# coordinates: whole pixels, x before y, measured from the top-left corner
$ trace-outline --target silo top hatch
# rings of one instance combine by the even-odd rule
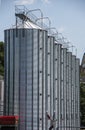
[[[39,27],[38,23],[37,25],[35,21],[36,21],[37,17],[31,13],[29,13],[29,11],[26,7],[21,5],[17,5],[16,7],[15,5],[15,9],[16,23],[16,27],[19,28],[23,28],[21,27],[28,28],[41,29],[42,29],[40,25]]]

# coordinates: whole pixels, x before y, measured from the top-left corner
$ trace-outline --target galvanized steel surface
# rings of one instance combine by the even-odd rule
[[[80,109],[79,103],[80,99],[79,92],[80,91],[79,87],[79,59],[78,59],[70,52],[68,52],[66,48],[62,48],[62,45],[55,42],[55,38],[52,36],[48,36],[47,31],[42,30],[38,29],[12,29],[8,30],[5,30],[5,99],[4,114],[7,115],[14,115],[18,114],[20,118],[19,119],[19,129],[22,130],[48,130],[51,125],[52,125],[52,121],[48,120],[47,115],[48,113],[52,119],[53,117],[55,121],[54,128],[54,130],[57,128],[60,130],[70,130],[77,129],[77,127],[80,127],[80,117],[79,113]]]

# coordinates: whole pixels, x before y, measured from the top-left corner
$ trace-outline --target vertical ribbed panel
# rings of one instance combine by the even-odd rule
[[[69,93],[68,91],[69,95],[69,129],[71,130],[71,103],[72,89],[72,79],[71,81],[72,77],[72,72],[71,74],[72,70],[72,67],[71,69],[72,65],[72,53],[70,52],[68,52],[68,56],[69,70],[69,78],[68,89]]]
[[[41,124],[40,129],[41,129],[45,130],[46,124],[45,125],[46,117],[46,92],[46,85],[47,79],[46,81],[47,69],[46,70],[47,60],[46,55],[47,49],[46,45],[47,39],[47,33],[44,31],[40,31],[32,29],[17,29],[19,30],[13,29],[15,30],[7,30],[5,31],[6,53],[6,70],[5,74],[6,78],[5,84],[6,82],[6,96],[5,100],[6,104],[5,114],[8,115],[19,115],[19,129],[22,130],[27,130],[25,129],[34,130],[39,129],[39,124]]]
[[[75,82],[76,76],[75,78],[76,74],[75,76],[76,72],[75,74],[75,56],[72,56],[72,126],[73,128],[71,129],[76,129],[74,128],[75,126]]]
[[[64,86],[64,122],[65,130],[66,130],[66,126],[67,126],[66,121],[67,119],[66,120],[66,116],[67,106],[66,108],[67,101],[66,96],[67,98],[67,85],[66,82],[67,84],[66,79],[67,72],[66,74],[67,70],[66,72],[67,68],[66,62],[67,60],[67,49],[64,48],[63,53],[63,63],[64,61],[63,65],[64,69],[63,67],[64,70],[63,77],[64,82],[63,80]]]
[[[53,114],[55,114],[55,99],[54,101],[55,96],[54,91],[55,91],[54,84],[54,37],[49,36],[48,38],[47,47],[47,114],[49,114],[51,118],[53,118]],[[46,116],[47,121],[47,125],[46,123],[48,130],[50,128],[51,124],[50,119],[49,121],[47,117]]]
[[[61,108],[60,106],[61,110],[61,115],[60,116],[61,124],[60,127],[61,125],[61,130],[63,129],[64,130],[64,49],[62,49],[61,52]]]
[[[42,130],[42,108],[43,110],[42,105],[43,105],[42,100],[43,96],[42,98],[42,89],[43,85],[42,87],[43,82],[42,78],[43,79],[42,73],[43,75],[42,70],[43,72],[43,65],[42,67],[43,61],[43,57],[42,59],[43,55],[43,32],[41,31],[39,31],[39,130]]]
[[[53,121],[48,120],[47,115],[48,114],[50,115],[52,119],[56,120],[53,125],[54,125],[54,130],[58,129],[59,130],[77,130],[76,126],[77,127],[80,127],[80,97],[79,74],[79,59],[78,59],[70,52],[68,52],[66,48],[62,48],[62,45],[55,42],[55,40],[53,36],[48,36],[46,31],[42,30],[34,29],[11,29],[5,31],[5,95],[4,100],[5,98],[4,113],[6,115],[19,115],[19,130],[49,130],[49,127],[52,125]]]
[[[43,98],[42,96],[43,102],[42,108],[43,110],[42,115],[43,123],[42,121],[43,125],[43,130],[46,130],[46,124],[47,126],[46,121],[46,104],[47,104],[46,100],[46,96],[47,82],[47,54],[46,56],[47,50],[47,32],[43,31],[43,60],[42,58],[43,64],[42,68],[43,70],[43,76],[42,74],[43,78],[43,81],[42,79],[43,84],[42,88],[43,86],[42,90],[42,94]]]
[[[72,56],[72,60],[73,68],[73,92],[74,90],[73,95],[73,107],[74,105],[73,110],[73,127],[76,127],[75,126],[75,94],[76,82],[76,67],[75,69],[76,65],[76,57],[74,56]],[[74,129],[75,129],[76,128],[74,128]]]
[[[51,83],[50,85],[51,79],[51,63],[50,65],[51,61],[51,37],[48,37],[47,48],[47,114],[51,115]],[[47,129],[49,129],[50,125],[50,119],[49,121],[47,117]]]
[[[38,129],[38,116],[37,118],[38,114],[38,31],[34,30],[33,33],[33,130]]]
[[[61,46],[62,45],[58,44],[57,52],[59,52],[57,54],[58,58],[57,71],[57,75],[58,73],[57,77],[58,81],[57,83],[58,91],[57,90],[58,98],[58,107],[57,105],[58,109],[58,124],[59,130],[61,130],[61,126],[60,128],[61,124]]]
[[[18,103],[19,97],[19,47],[20,47],[19,43],[19,39],[20,38],[16,37],[16,32],[15,30],[15,35],[14,40],[15,38],[14,51],[14,56],[15,54],[14,59],[14,63],[15,61],[14,66],[14,114],[18,114],[19,112],[18,107],[19,109],[19,101]]]
[[[76,127],[79,127],[79,128],[76,128],[76,130],[79,130],[80,128],[80,86],[79,75],[79,68],[80,60],[78,59],[76,59],[76,100],[75,98],[76,102],[75,100],[76,104],[75,105],[76,109],[75,107],[76,111],[75,109],[76,113],[76,125],[75,123]]]
[[[53,119],[53,111],[54,107],[53,100],[53,93],[54,95],[53,90],[54,86],[52,85],[54,85],[53,80],[54,76],[53,78],[54,74],[53,72],[55,72],[53,70],[54,66],[53,68],[54,63],[53,65],[54,61],[54,58],[53,60],[54,56],[54,52],[53,54],[54,50],[54,47],[53,38],[51,38],[50,47],[51,45],[50,50],[51,48],[50,53],[50,59],[51,57],[50,61],[51,59],[50,64],[50,79],[51,77],[50,82],[50,86],[51,84],[50,89],[51,93],[51,97],[49,98],[51,98],[50,102],[51,100],[50,104],[51,102],[50,107],[51,107],[50,111],[50,115]]]
[[[27,99],[26,106],[26,130],[29,128],[29,130],[33,130],[33,30],[27,30],[26,35],[27,33],[27,93],[26,94],[27,96],[26,101]]]
[[[5,73],[5,77],[4,90],[4,114],[7,115],[8,113],[8,35],[7,31],[4,32],[5,36],[5,52],[4,50],[5,54],[4,61]]]
[[[66,100],[67,104],[66,105],[66,118],[67,122],[66,120],[67,128],[67,130],[69,130],[69,53],[67,53],[67,71],[66,69],[67,73],[66,82],[67,82],[66,87],[67,87],[67,91],[66,94],[67,92]]]
[[[58,44],[55,43],[54,50],[54,105],[55,119],[56,121],[55,126],[55,130],[58,126],[58,92],[57,94],[58,90],[58,72],[57,74],[58,70],[58,50],[57,52],[58,48]]]

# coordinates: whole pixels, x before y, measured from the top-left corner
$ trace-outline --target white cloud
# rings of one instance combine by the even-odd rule
[[[52,1],[48,0],[42,0],[42,2],[50,4],[49,3]]]
[[[65,30],[65,28],[61,26],[58,30],[59,33],[63,33]]]
[[[50,3],[50,0],[44,0],[46,4],[47,3]]]
[[[33,4],[35,0],[15,0],[15,4],[21,5],[32,4]]]

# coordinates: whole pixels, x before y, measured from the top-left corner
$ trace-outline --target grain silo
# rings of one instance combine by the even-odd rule
[[[20,10],[18,10],[16,14],[16,25],[14,28],[5,30],[5,99],[4,114],[7,115],[18,115],[19,117],[19,130],[48,130],[52,128],[55,130],[57,129],[61,130],[65,129],[66,130],[71,130],[79,128],[79,102],[79,59],[75,58],[77,57],[72,54],[73,53],[68,51],[68,49],[63,47],[62,43],[56,40],[56,39],[53,35],[49,35],[49,32],[44,28],[43,28],[34,22],[35,21],[35,17],[30,15],[28,17],[27,13],[30,11]],[[19,24],[17,21],[19,18]]]

